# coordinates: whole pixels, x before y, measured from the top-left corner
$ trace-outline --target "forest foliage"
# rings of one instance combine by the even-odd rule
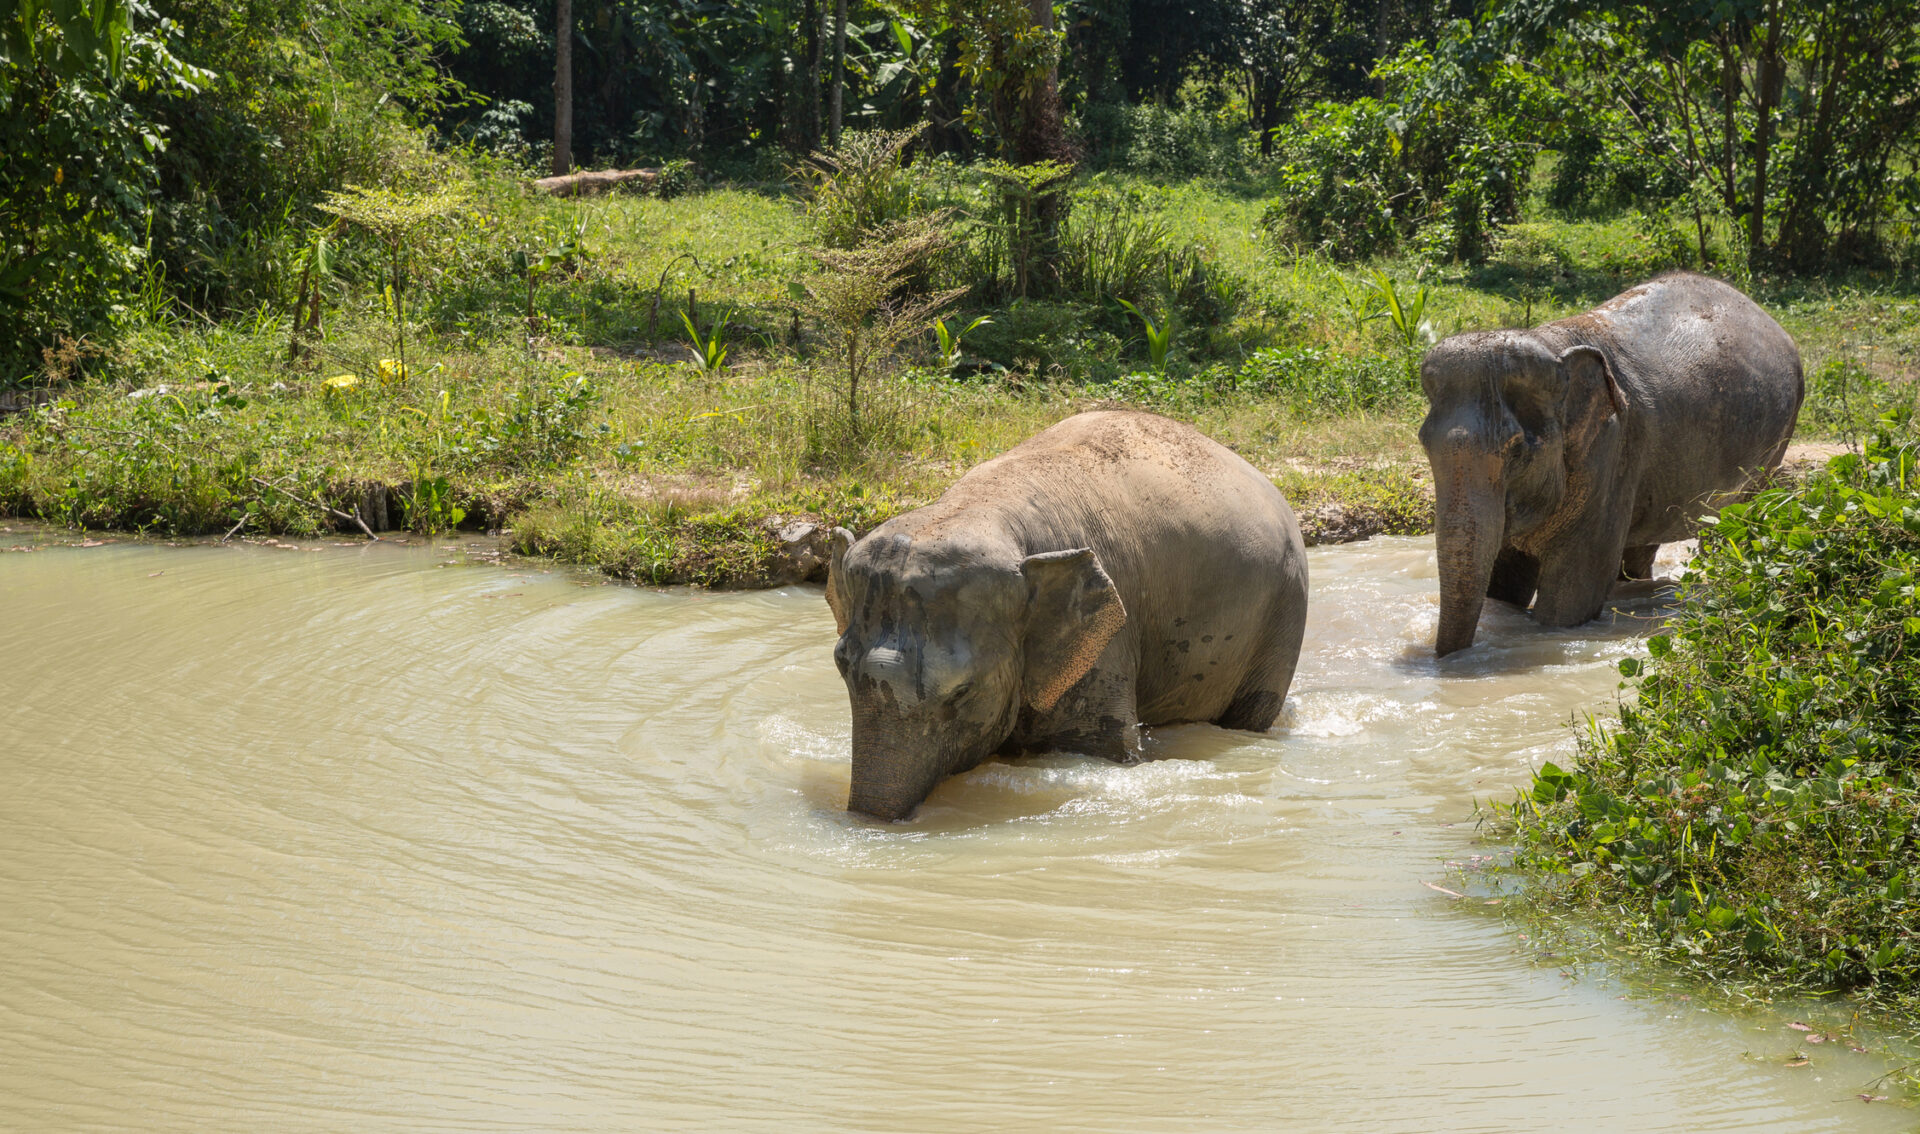
[[[1687,261],[1727,271],[1817,272],[1857,263],[1905,265],[1920,215],[1920,19],[1904,0],[1687,0],[1674,4],[1509,0],[1372,3],[1264,0],[844,0],[578,0],[570,5],[574,103],[571,151],[587,166],[690,161],[708,178],[785,182],[796,165],[852,133],[915,129],[912,159],[1129,170],[1156,176],[1238,178],[1270,196],[1266,227],[1277,246],[1347,260],[1383,255],[1475,262],[1533,192],[1570,217],[1633,210]],[[186,310],[211,318],[294,303],[328,196],[350,186],[431,189],[476,168],[539,171],[552,155],[555,4],[539,0],[0,0],[0,381],[26,380],[56,343],[103,344],[129,311]],[[1046,191],[1027,203],[1048,270],[1067,202]],[[379,279],[380,252],[336,244],[339,269]]]

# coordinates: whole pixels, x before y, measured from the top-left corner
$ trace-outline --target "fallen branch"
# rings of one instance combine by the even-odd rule
[[[1450,896],[1456,899],[1460,899],[1466,897],[1462,893],[1422,880],[1420,883],[1428,888]]]
[[[248,521],[251,517],[251,513],[244,512],[239,520],[224,534],[219,542],[224,543],[231,539]]]
[[[281,486],[257,477],[249,477],[250,481],[258,486],[278,492],[294,500],[329,514],[338,519],[352,522],[365,534],[370,541],[379,541],[379,537],[373,532],[357,514],[346,513],[318,501],[303,497]]]
[[[588,171],[539,179],[532,182],[533,186],[553,195],[562,197],[581,196],[606,192],[616,187],[637,182],[641,188],[651,185],[660,175],[659,169],[639,169]]]

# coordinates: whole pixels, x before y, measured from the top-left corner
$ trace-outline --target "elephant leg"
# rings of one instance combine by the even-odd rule
[[[1270,729],[1282,708],[1296,670],[1306,617],[1303,610],[1290,617],[1284,617],[1271,642],[1264,659],[1250,671],[1225,709],[1214,723],[1223,728],[1260,732]]]
[[[1533,600],[1540,568],[1539,561],[1513,547],[1503,547],[1496,557],[1488,583],[1487,596],[1496,600],[1509,603],[1524,610]]]
[[[1652,544],[1629,547],[1625,549],[1619,578],[1623,581],[1651,579],[1652,575],[1652,565],[1657,555],[1660,545]]]
[[[1015,734],[1004,748],[1015,751],[1061,750],[1096,756],[1124,764],[1139,762],[1141,746],[1134,691],[1134,673],[1097,666],[1061,698],[1052,710],[1043,713],[1024,706]]]
[[[1595,618],[1604,606],[1624,560],[1627,516],[1601,514],[1589,524],[1574,524],[1572,531],[1579,534],[1541,553],[1537,595],[1530,614],[1540,624],[1553,627],[1571,627]]]
[[[1259,732],[1269,730],[1284,704],[1285,695],[1284,690],[1277,692],[1268,688],[1239,692],[1215,723],[1221,728]]]

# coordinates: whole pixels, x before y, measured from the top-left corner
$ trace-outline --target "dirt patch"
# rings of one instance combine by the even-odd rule
[[[1783,467],[1798,472],[1823,467],[1830,458],[1846,453],[1858,451],[1857,447],[1838,442],[1797,442],[1789,445],[1782,462]]]

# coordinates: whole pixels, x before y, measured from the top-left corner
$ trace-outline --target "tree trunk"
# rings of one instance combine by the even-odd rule
[[[811,153],[819,148],[821,136],[820,94],[821,48],[821,27],[823,16],[818,0],[805,0],[802,21],[805,28],[805,48],[803,89],[798,110],[799,120],[797,132],[798,148],[803,155]]]
[[[1013,148],[1014,161],[1019,164],[1072,160],[1064,129],[1064,108],[1059,95],[1057,62],[1052,64],[1028,86],[1024,102],[1019,109]],[[1037,274],[1042,288],[1050,287],[1057,277],[1059,254],[1058,234],[1066,212],[1068,186],[1064,179],[1038,191],[1027,204],[1033,235],[1020,293],[1024,295]],[[1039,30],[1050,34],[1054,29],[1052,0],[1029,0],[1031,17]]]
[[[842,129],[845,67],[846,13],[846,0],[835,0],[835,21],[832,66],[832,87],[829,136],[830,144],[835,147],[839,145]]]
[[[573,100],[571,56],[572,22],[572,0],[556,0],[555,65],[554,94],[555,98],[554,141],[552,176],[564,176],[572,170],[572,104]]]
[[[1829,200],[1829,168],[1825,161],[1798,162],[1799,175],[1789,180],[1788,211],[1779,229],[1779,249],[1797,269],[1815,268],[1828,252],[1830,235],[1820,207]],[[1844,31],[1823,25],[1822,44],[1815,59],[1822,65],[1808,77],[1807,91],[1810,96],[1817,87],[1816,108],[1811,125],[1801,124],[1795,149],[1808,154],[1826,155],[1831,152],[1837,97],[1846,76],[1849,62],[1863,56],[1851,26]]]
[[[1058,67],[1055,61],[1030,85],[1024,106],[1020,108],[1013,155],[1016,163],[1027,164],[1048,160],[1065,160],[1069,155],[1065,140],[1063,106],[1058,93]],[[1053,0],[1029,0],[1030,13],[1036,27],[1046,34],[1054,31]]]
[[[1773,113],[1778,104],[1783,75],[1779,52],[1782,15],[1782,0],[1772,0],[1768,9],[1768,26],[1757,73],[1758,119],[1755,132],[1753,201],[1749,215],[1749,262],[1763,261],[1765,257],[1765,216],[1767,192],[1768,164],[1773,138]]]

